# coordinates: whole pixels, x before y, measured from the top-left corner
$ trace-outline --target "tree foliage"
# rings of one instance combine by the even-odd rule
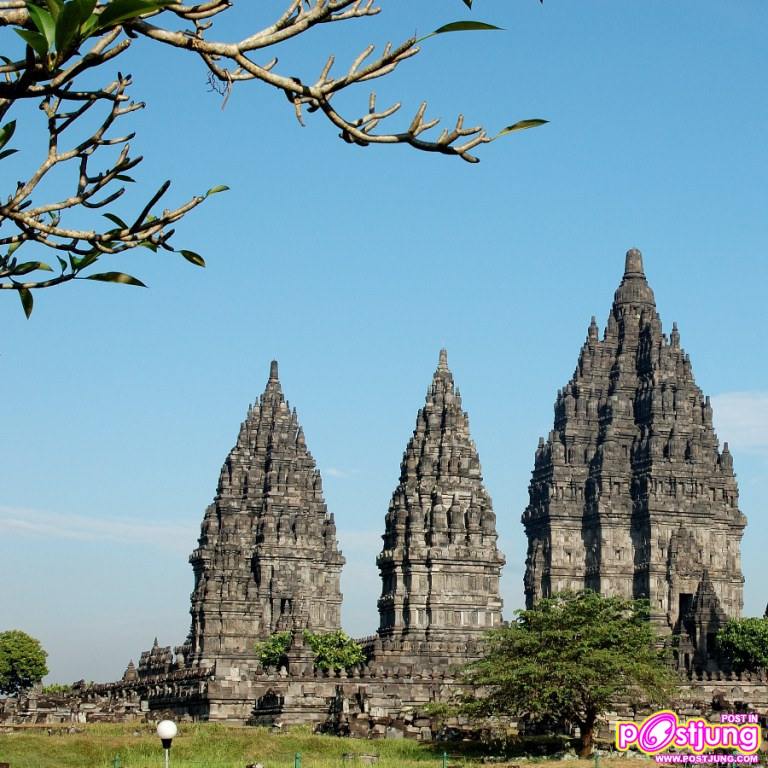
[[[498,30],[496,26],[471,20],[445,24],[422,38],[412,35],[398,45],[387,43],[377,56],[372,44],[340,69],[330,54],[319,72],[300,77],[281,73],[272,50],[316,27],[358,21],[382,11],[373,0],[288,0],[279,18],[233,42],[216,38],[216,24],[226,14],[243,11],[242,28],[253,4],[247,0],[211,0],[187,5],[167,0],[1,0],[0,27],[14,30],[19,50],[5,49],[0,61],[0,164],[18,150],[11,145],[18,125],[10,112],[26,101],[38,102],[48,135],[46,156],[27,163],[27,173],[0,203],[0,290],[17,291],[27,317],[33,310],[33,291],[80,279],[144,286],[139,279],[118,271],[94,272],[91,268],[105,256],[120,254],[137,247],[175,252],[194,265],[205,266],[203,256],[172,244],[175,224],[210,195],[227,189],[223,184],[159,210],[172,182],[165,180],[154,193],[141,195],[131,216],[118,217],[113,205],[134,181],[129,174],[143,159],[130,153],[133,133],[116,132],[116,125],[145,105],[130,98],[131,77],[113,69],[122,55],[136,43],[167,46],[201,59],[208,71],[209,85],[226,99],[235,85],[251,80],[284,93],[302,126],[307,112],[317,112],[337,127],[344,142],[360,146],[406,144],[418,150],[456,156],[475,163],[474,149],[508,133],[542,125],[543,120],[521,120],[492,135],[480,126],[465,126],[463,114],[436,136],[426,136],[440,121],[426,118],[427,103],[423,101],[408,125],[396,130],[381,130],[400,109],[400,102],[381,107],[372,91],[360,116],[345,116],[331,99],[343,90],[389,75],[402,63],[420,52],[420,45],[429,38],[451,32]],[[47,180],[63,168],[69,169],[72,179],[69,195],[42,201]]]
[[[768,617],[757,618],[732,619],[718,632],[716,640],[720,658],[738,672],[751,671],[768,668]]]
[[[31,687],[40,681],[48,672],[46,664],[47,653],[43,649],[39,641],[20,630],[11,630],[0,633],[0,694],[15,695]]]
[[[256,645],[256,651],[259,659],[263,666],[268,667],[279,667],[284,660],[286,654],[291,643],[292,635],[291,631],[275,632],[266,640]]]
[[[348,669],[365,661],[365,657],[361,645],[351,638],[342,629],[328,633],[313,633],[305,630],[304,638],[315,654],[315,665],[321,669]]]
[[[461,709],[475,717],[510,715],[527,727],[570,730],[577,725],[581,734],[580,755],[587,756],[591,753],[597,719],[619,695],[655,703],[668,702],[674,690],[674,676],[657,648],[646,602],[607,597],[587,590],[578,594],[566,593],[541,600],[533,609],[518,611],[510,625],[489,633],[486,654],[482,659],[469,665],[466,671],[466,680],[474,686],[474,693],[465,699]]]
[[[341,630],[325,633],[315,633],[309,630],[303,630],[303,641],[311,648],[315,655],[315,665],[320,669],[348,669],[365,661],[362,646]],[[257,651],[259,659],[264,666],[278,667],[283,663],[290,647],[293,635],[291,631],[273,633],[268,639],[257,645]]]
[[[62,684],[55,683],[43,686],[42,693],[48,695],[61,695],[73,693],[73,686],[70,684]]]

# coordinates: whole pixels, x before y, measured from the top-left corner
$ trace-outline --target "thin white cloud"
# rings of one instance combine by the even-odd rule
[[[328,467],[323,470],[323,474],[327,476],[340,479],[344,479],[350,477],[352,473],[335,467]]]
[[[753,453],[768,454],[768,391],[750,391],[748,392],[731,392],[712,396],[713,418],[716,430],[721,443],[727,441],[734,450]]]
[[[154,546],[175,551],[186,552],[198,533],[195,525],[188,526],[159,523],[137,519],[119,519],[62,513],[46,512],[38,510],[0,506],[0,530],[7,535],[29,535],[48,538],[98,542],[107,541]]]

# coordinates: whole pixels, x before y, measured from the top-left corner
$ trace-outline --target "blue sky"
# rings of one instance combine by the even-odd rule
[[[520,522],[537,439],[551,429],[555,393],[570,378],[592,314],[603,327],[628,247],[641,248],[665,328],[677,321],[700,387],[713,397],[718,435],[731,443],[748,525],[743,548],[746,614],[762,614],[768,599],[764,510],[768,501],[768,364],[765,352],[768,217],[767,5],[760,0],[592,1],[476,0],[471,17],[497,23],[505,32],[446,35],[426,41],[421,54],[375,85],[381,103],[399,100],[412,112],[426,96],[430,113],[450,121],[458,111],[494,130],[521,118],[546,117],[551,124],[483,147],[479,166],[398,147],[349,147],[315,114],[301,129],[283,95],[245,83],[226,103],[207,91],[202,66],[174,52],[139,45],[120,66],[134,74],[133,94],[149,106],[132,120],[145,161],[135,175],[143,188],[174,178],[170,202],[226,182],[232,191],[212,198],[179,226],[177,243],[203,253],[209,266],[201,271],[170,255],[131,254],[108,265],[141,276],[149,290],[85,283],[38,294],[33,318],[25,321],[15,296],[2,296],[0,359],[6,401],[0,445],[0,624],[37,635],[50,653],[51,680],[112,679],[157,636],[162,644],[177,644],[186,636],[192,571],[187,562],[221,467],[247,409],[264,387],[271,358],[279,359],[284,390],[297,411],[320,469],[347,563],[343,577],[345,629],[356,635],[374,631],[379,583],[374,561],[401,456],[443,345],[460,388],[498,519],[500,542],[508,560],[503,581],[506,614],[521,605],[525,540]],[[422,0],[418,3],[385,2],[378,18],[324,27],[280,53],[282,71],[310,79],[331,51],[347,62],[363,47],[470,16],[460,0]],[[17,144],[23,151],[3,164],[5,181],[32,163],[40,138],[32,108]],[[268,1],[240,14],[227,33],[264,25],[280,4]],[[338,100],[352,113],[366,109],[366,88]]]

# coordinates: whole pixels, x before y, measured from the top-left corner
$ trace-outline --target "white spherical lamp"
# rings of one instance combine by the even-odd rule
[[[172,721],[168,720],[159,721],[157,728],[157,733],[162,743],[163,748],[166,752],[166,766],[168,763],[168,751],[170,750],[173,738],[177,735],[178,730],[176,724]]]

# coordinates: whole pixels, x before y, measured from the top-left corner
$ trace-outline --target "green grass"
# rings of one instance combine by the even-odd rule
[[[421,744],[404,740],[385,740],[369,741],[314,735],[307,729],[299,728],[277,734],[266,728],[238,727],[204,723],[181,723],[171,753],[171,768],[243,768],[252,763],[261,763],[267,768],[293,768],[295,753],[302,753],[302,768],[360,768],[364,763],[357,759],[344,759],[344,755],[374,754],[380,757],[374,768],[442,768],[442,746]],[[44,727],[26,728],[0,734],[0,762],[10,763],[11,768],[112,768],[115,756],[119,755],[122,768],[163,768],[163,754],[153,726],[142,724],[92,724],[77,727],[81,732],[69,734],[67,725]],[[448,761],[450,766],[480,766],[480,760],[453,754]],[[562,762],[546,761],[547,766],[562,768],[578,766],[577,761]],[[634,768],[632,759],[623,759],[620,764],[624,768]],[[593,763],[582,761],[579,768],[592,768]],[[520,760],[513,760],[506,765],[518,765]]]

